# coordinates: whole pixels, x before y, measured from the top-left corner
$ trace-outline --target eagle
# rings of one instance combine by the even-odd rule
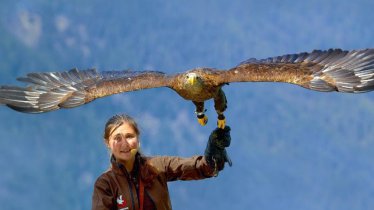
[[[152,88],[167,87],[178,93],[182,98],[192,101],[196,107],[195,112],[198,122],[203,126],[209,121],[205,113],[204,102],[210,99],[214,99],[214,105],[217,115],[217,124],[218,128],[224,128],[226,123],[224,113],[227,108],[227,100],[223,89],[224,85],[235,82],[280,82],[294,84],[311,90],[324,92],[335,91],[349,93],[360,93],[374,90],[374,49],[367,49],[347,51],[339,49],[330,49],[328,50],[317,50],[295,54],[290,54],[262,59],[249,59],[230,69],[225,70],[203,67],[195,68],[182,73],[168,74],[158,71],[104,71],[100,72],[95,69],[80,70],[76,69],[60,72],[48,72],[30,73],[18,80],[29,84],[23,87],[6,85],[0,86],[0,103],[20,112],[31,113],[42,113],[64,108],[71,108],[86,104],[98,98],[115,94]]]

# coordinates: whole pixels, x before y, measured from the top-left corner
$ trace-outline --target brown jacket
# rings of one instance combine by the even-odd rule
[[[189,158],[185,158],[165,156],[157,156],[155,157],[143,157],[144,161],[139,164],[141,169],[142,168],[146,167],[154,169],[154,176],[151,176],[152,178],[151,182],[147,181],[144,191],[154,204],[157,210],[165,210],[172,209],[167,184],[168,181],[183,180],[196,180],[211,177],[214,175],[213,169],[208,165],[203,156],[196,156]],[[137,189],[131,179],[131,175],[127,172],[125,168],[118,164],[112,158],[112,163],[111,168],[100,176],[96,181],[93,194],[92,203],[92,210],[139,210],[139,203]],[[142,180],[144,176],[144,170],[139,170],[141,174]]]

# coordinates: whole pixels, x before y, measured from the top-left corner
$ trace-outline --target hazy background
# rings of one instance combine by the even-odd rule
[[[95,67],[99,70],[158,70],[170,73],[180,72],[199,66],[230,68],[251,57],[262,58],[317,49],[341,48],[350,50],[374,47],[374,0],[269,1],[259,0],[246,1],[190,0],[186,1],[160,0],[141,1],[115,0],[108,1],[92,0],[60,1],[38,0],[0,0],[0,84],[24,84],[16,82],[15,78],[34,71],[61,71],[77,67],[81,69]],[[232,146],[228,149],[234,164],[232,168],[227,168],[216,178],[200,181],[170,183],[171,198],[174,209],[194,209],[315,210],[374,209],[374,130],[374,93],[356,95],[314,92],[293,85],[264,83],[237,83],[224,87],[228,99],[227,122],[232,128]],[[103,127],[108,118],[117,113],[123,112],[136,117],[142,129],[141,141],[144,153],[151,155],[168,155],[189,156],[203,153],[209,133],[214,129],[216,116],[211,100],[206,105],[211,122],[202,128],[195,119],[194,106],[169,89],[160,88],[111,96],[74,109],[31,115],[19,113],[0,106],[0,208],[5,210],[36,209],[42,210],[53,209],[85,210],[91,208],[91,198],[94,180],[109,166],[108,154],[102,140]]]

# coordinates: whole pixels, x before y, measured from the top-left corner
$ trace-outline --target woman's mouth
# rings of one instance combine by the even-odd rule
[[[138,150],[136,149],[129,149],[125,150],[120,150],[120,154],[127,154],[125,155],[131,154],[132,156],[136,156],[134,155],[136,154]]]

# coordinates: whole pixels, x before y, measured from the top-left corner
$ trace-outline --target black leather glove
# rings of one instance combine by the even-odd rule
[[[205,157],[208,163],[211,167],[215,169],[215,174],[218,174],[218,171],[222,170],[224,167],[225,162],[227,162],[231,167],[232,163],[227,153],[225,148],[229,146],[231,142],[230,130],[231,130],[229,126],[226,126],[224,129],[218,128],[212,131],[212,132],[209,137],[208,143],[205,152]]]

